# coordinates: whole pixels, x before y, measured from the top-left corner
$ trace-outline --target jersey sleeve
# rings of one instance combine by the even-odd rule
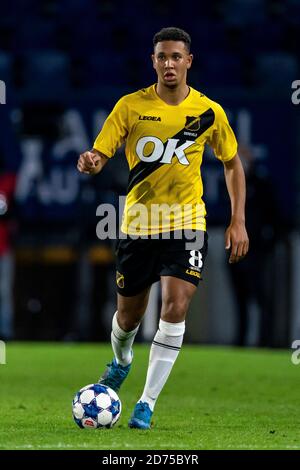
[[[224,110],[220,105],[216,104],[215,111],[215,122],[212,134],[209,143],[213,149],[215,154],[218,159],[224,162],[231,160],[235,156],[237,152],[237,141],[234,133],[229,123],[226,115]]]
[[[124,97],[118,101],[110,114],[105,121],[103,126],[94,143],[93,148],[94,148],[105,155],[109,158],[113,157],[117,149],[125,142],[128,132],[128,109]]]

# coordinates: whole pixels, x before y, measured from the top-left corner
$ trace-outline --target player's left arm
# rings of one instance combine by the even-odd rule
[[[226,162],[223,162],[224,168],[225,180],[231,203],[231,221],[225,233],[225,249],[231,249],[229,260],[229,263],[236,263],[246,256],[249,248],[249,241],[245,224],[245,208],[246,190],[245,175],[239,155],[237,153],[233,158]]]

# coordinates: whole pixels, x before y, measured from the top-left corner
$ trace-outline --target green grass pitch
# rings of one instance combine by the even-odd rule
[[[108,430],[80,430],[73,421],[71,414],[71,401],[76,391],[86,384],[96,382],[105,365],[111,358],[110,345],[83,344],[9,343],[6,350],[6,365],[0,365],[0,390],[1,408],[0,431],[0,449],[100,449],[107,450],[120,449],[124,450],[151,449],[177,450],[188,449],[300,449],[300,416],[299,407],[300,385],[300,367],[291,363],[291,351],[240,349],[222,347],[184,346],[157,404],[153,419],[153,428],[149,431],[128,429],[127,423],[133,407],[142,392],[148,359],[149,345],[135,345],[135,358],[131,372],[120,393],[123,409],[121,418],[115,428]]]

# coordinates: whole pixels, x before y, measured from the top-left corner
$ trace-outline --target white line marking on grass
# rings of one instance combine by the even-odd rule
[[[70,444],[60,442],[56,444],[29,444],[10,446],[0,445],[0,449],[60,449],[64,448],[66,449],[71,448],[75,449],[76,448],[80,448],[100,450],[109,450],[115,448],[113,447],[118,448],[120,443],[115,442],[106,446],[102,445],[99,445],[99,447],[93,446],[90,443]],[[125,447],[127,447],[127,444],[125,444]]]
[[[244,444],[246,445],[240,444],[236,445],[218,446],[216,447],[219,449],[230,449],[228,448],[235,449],[246,449],[255,450],[253,449],[261,450],[265,450],[270,449],[268,450],[277,449],[300,449],[300,445],[279,445],[281,444],[275,445],[268,445],[263,446],[255,445]]]
[[[72,448],[84,448],[88,449],[91,448],[91,445],[87,443],[75,444],[71,444],[60,443],[56,444],[52,444],[34,445],[30,444],[24,445],[19,445],[8,447],[6,448],[17,449],[51,449]],[[111,447],[107,447],[108,449]]]
[[[60,442],[56,444],[29,444],[10,446],[5,446],[1,445],[0,449],[61,449],[84,449],[107,450],[105,449],[111,450],[115,448],[118,449],[119,447],[119,443],[111,444],[107,446],[100,445],[100,446],[96,448],[89,443],[69,444]],[[213,449],[223,449],[221,450],[232,449],[236,450],[240,449],[259,450],[269,450],[276,449],[280,450],[289,449],[300,449],[300,445],[276,445],[262,446],[258,445],[240,444],[235,445],[225,445],[213,446]],[[207,450],[207,447],[201,447],[197,450]],[[125,444],[125,448],[131,448],[131,445]],[[165,444],[162,448],[166,449]],[[176,449],[180,450],[177,445]]]

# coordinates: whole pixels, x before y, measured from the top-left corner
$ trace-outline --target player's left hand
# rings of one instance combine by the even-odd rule
[[[245,257],[249,249],[249,240],[244,222],[232,220],[230,224],[225,233],[225,249],[231,249],[229,260],[230,264],[239,262],[241,260]]]

